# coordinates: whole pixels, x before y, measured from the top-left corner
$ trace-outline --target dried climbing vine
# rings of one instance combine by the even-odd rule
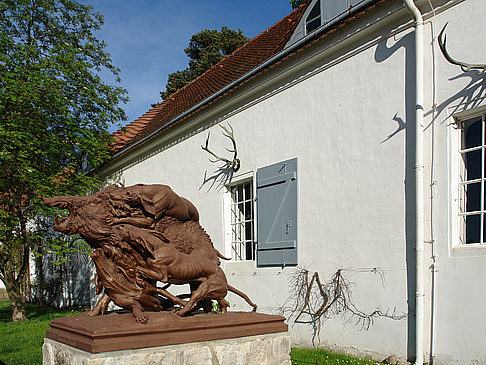
[[[343,275],[343,269],[337,270],[327,282],[323,283],[321,280],[318,272],[312,273],[304,268],[298,268],[292,276],[290,280],[291,294],[285,305],[280,308],[282,312],[294,318],[294,323],[307,323],[312,325],[314,334],[313,341],[319,337],[322,321],[329,319],[341,314],[347,317],[347,321],[353,322],[362,329],[368,330],[373,323],[375,318],[383,317],[395,320],[400,320],[407,317],[407,313],[398,314],[395,309],[392,311],[388,310],[384,311],[378,308],[371,312],[367,313],[357,308],[353,301],[351,288],[352,284]],[[359,272],[373,272],[379,275],[384,283],[384,277],[382,271],[377,268],[372,268],[368,269],[360,269]]]

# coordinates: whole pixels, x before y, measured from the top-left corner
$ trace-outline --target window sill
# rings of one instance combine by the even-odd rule
[[[233,260],[229,261],[224,261],[225,265],[225,267],[229,269],[236,268],[240,268],[255,269],[256,267],[256,261],[252,260],[243,260],[235,261],[237,260]]]
[[[451,253],[451,257],[454,258],[480,257],[486,257],[486,244],[467,244],[462,245],[457,245],[453,247],[452,248]]]

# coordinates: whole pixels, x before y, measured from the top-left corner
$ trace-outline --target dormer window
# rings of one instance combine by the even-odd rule
[[[306,35],[313,32],[318,28],[332,22],[340,17],[345,17],[351,13],[352,9],[365,2],[368,0],[313,0],[307,9],[308,13],[302,21],[305,34]]]
[[[318,0],[314,5],[312,9],[308,15],[306,19],[306,34],[307,34],[313,31],[323,24],[321,22],[321,9],[320,0]]]

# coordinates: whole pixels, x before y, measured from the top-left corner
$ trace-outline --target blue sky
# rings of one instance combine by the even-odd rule
[[[164,0],[84,0],[83,3],[92,5],[94,9],[104,15],[105,23],[98,37],[106,42],[114,64],[121,69],[122,86],[128,90],[130,102],[124,105],[129,122],[133,121],[149,109],[151,104],[161,101],[159,92],[164,89],[168,74],[187,67],[188,59],[183,50],[187,47],[191,35],[203,29],[215,29],[220,30],[222,25],[235,29],[240,29],[249,38],[256,36],[292,11],[289,0],[240,1],[209,0],[205,1],[187,0],[172,1]],[[108,76],[105,81],[114,82]]]

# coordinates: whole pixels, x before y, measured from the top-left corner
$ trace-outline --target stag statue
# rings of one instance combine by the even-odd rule
[[[206,313],[212,310],[212,300],[217,300],[221,312],[226,312],[229,303],[224,299],[228,291],[235,293],[244,298],[256,311],[256,306],[247,295],[228,284],[226,277],[220,266],[220,259],[228,260],[215,248],[209,236],[199,224],[199,214],[195,206],[188,200],[179,196],[167,185],[145,185],[139,184],[131,187],[120,187],[112,185],[94,194],[82,197],[72,196],[58,196],[44,199],[45,205],[69,210],[69,215],[62,217],[57,215],[54,219],[54,229],[67,234],[78,234],[95,250],[91,255],[96,267],[97,273],[95,281],[98,295],[104,289],[103,296],[88,314],[93,316],[103,314],[111,301],[121,307],[131,311],[137,322],[146,323],[149,318],[142,312],[149,311],[174,310],[177,315],[186,315],[201,307]],[[190,284],[191,294],[175,296],[166,289],[172,284]],[[157,287],[156,282],[166,284],[163,288]]]

